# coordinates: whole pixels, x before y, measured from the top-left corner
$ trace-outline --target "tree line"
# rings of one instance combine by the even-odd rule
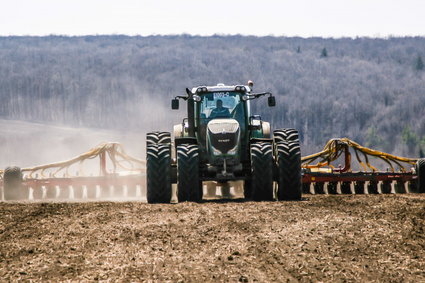
[[[214,85],[218,83],[243,84],[253,79],[255,91],[270,91],[277,97],[277,107],[271,110],[266,108],[266,99],[253,102],[255,112],[271,122],[273,128],[292,127],[299,130],[304,153],[317,152],[331,137],[348,137],[362,144],[384,151],[415,157],[425,152],[425,72],[422,59],[425,52],[425,37],[413,37],[378,39],[374,38],[308,38],[286,37],[222,36],[203,37],[186,35],[164,36],[134,36],[112,35],[71,37],[64,36],[28,37],[0,37],[0,118],[53,123],[74,126],[98,127],[133,131],[168,130],[183,118],[183,112],[171,112],[169,105],[171,97],[183,94],[185,88],[200,85]]]

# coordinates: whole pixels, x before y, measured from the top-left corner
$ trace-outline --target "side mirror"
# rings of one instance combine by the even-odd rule
[[[270,107],[274,107],[276,104],[275,97],[273,96],[269,96],[268,99],[268,106]]]
[[[174,111],[175,110],[179,109],[179,100],[177,99],[172,99],[171,107]]]

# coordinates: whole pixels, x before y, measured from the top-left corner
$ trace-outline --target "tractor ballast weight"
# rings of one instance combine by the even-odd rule
[[[276,130],[271,134],[270,124],[262,120],[259,115],[252,115],[250,102],[263,96],[268,96],[268,107],[276,106],[275,98],[270,92],[252,93],[252,83],[247,85],[228,86],[221,84],[214,86],[201,86],[186,90],[186,95],[175,97],[172,101],[172,109],[179,109],[179,98],[187,102],[187,116],[181,124],[175,125],[173,130],[174,141],[169,132],[152,132],[147,134],[147,198],[149,203],[170,203],[172,183],[177,183],[177,195],[179,201],[201,201],[203,196],[202,182],[215,182],[221,184],[234,181],[244,181],[244,197],[257,201],[278,199],[279,200],[300,200],[302,191],[301,166],[301,156],[297,131],[293,129],[284,129]],[[276,192],[274,183],[278,185]]]

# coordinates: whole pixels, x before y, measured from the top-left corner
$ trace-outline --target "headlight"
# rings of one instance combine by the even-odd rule
[[[196,92],[199,93],[208,92],[208,91],[207,87],[200,87],[198,88],[197,88]]]
[[[200,102],[201,101],[201,97],[197,95],[193,95],[193,99],[197,102]]]
[[[243,95],[242,98],[243,101],[247,101],[249,99],[248,95]]]
[[[218,155],[222,155],[222,152],[218,150],[212,146],[211,146],[213,153],[213,155],[217,156]]]
[[[238,144],[236,144],[234,148],[230,149],[227,153],[228,154],[233,155],[237,153],[238,149]]]
[[[243,86],[236,86],[235,89],[236,92],[246,92],[246,88]]]

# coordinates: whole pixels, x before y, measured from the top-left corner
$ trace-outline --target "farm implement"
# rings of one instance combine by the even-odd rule
[[[307,156],[302,158],[303,176],[303,191],[306,193],[351,194],[406,193],[425,193],[425,159],[404,158],[368,148],[362,146],[357,143],[346,138],[334,139],[329,141],[321,152]],[[372,159],[380,161],[387,166],[386,171],[380,171],[370,163]],[[356,167],[361,170],[353,170],[352,157],[352,151],[357,162]],[[339,165],[336,167],[333,163],[344,160],[344,166]]]
[[[179,109],[179,99],[187,102],[187,116],[169,132],[151,132],[146,135],[146,161],[128,155],[119,143],[108,143],[102,144],[86,153],[67,161],[29,168],[9,167],[0,172],[0,184],[3,200],[56,200],[146,200],[150,203],[163,203],[191,201],[198,202],[215,195],[219,189],[222,197],[229,197],[234,196],[236,185],[241,193],[239,197],[256,201],[289,200],[300,200],[304,194],[372,194],[409,193],[425,193],[425,159],[404,158],[368,148],[346,138],[331,139],[320,152],[302,158],[297,130],[289,128],[271,130],[270,124],[251,112],[251,102],[266,96],[269,108],[276,105],[275,97],[270,92],[254,93],[252,81],[246,85],[231,86],[220,84],[216,86],[201,86],[186,90],[186,95],[178,96],[172,100],[172,109]],[[84,172],[83,164],[97,159],[96,176]]]
[[[119,199],[134,200],[142,199],[145,194],[144,190],[146,181],[144,171],[145,162],[126,154],[122,146],[118,143],[104,143],[91,150],[72,159],[66,161],[28,168],[10,167],[0,172],[0,186],[3,200],[115,200]],[[91,165],[91,174],[86,174],[84,165]],[[97,161],[97,167],[92,164]]]

